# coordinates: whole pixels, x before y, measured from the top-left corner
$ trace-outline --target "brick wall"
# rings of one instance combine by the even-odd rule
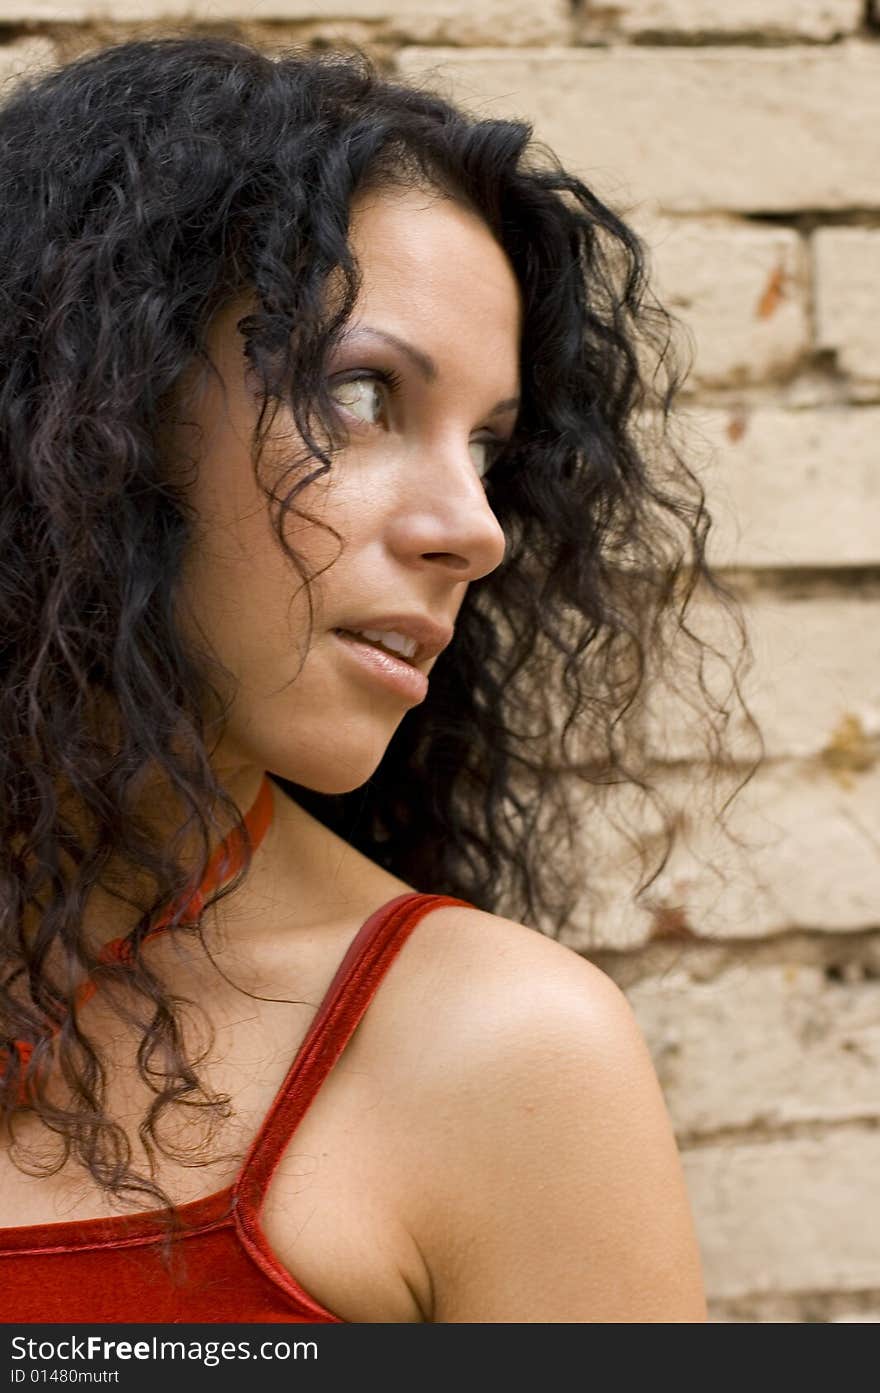
[[[757,661],[746,690],[764,730],[768,761],[736,804],[730,820],[743,845],[723,844],[720,879],[706,869],[707,826],[696,826],[643,906],[610,894],[600,916],[587,900],[570,945],[594,954],[627,991],[648,1038],[678,1131],[702,1245],[712,1317],[720,1321],[880,1321],[880,376],[880,9],[858,0],[496,0],[0,0],[0,77],[119,38],[176,31],[193,23],[267,44],[355,39],[393,70],[436,84],[484,113],[525,116],[566,161],[637,225],[651,248],[657,290],[692,333],[696,356],[686,393],[687,415],[708,447],[706,481],[718,526],[713,556],[744,595]],[[701,755],[686,720],[660,708],[648,728],[671,785],[699,783]]]

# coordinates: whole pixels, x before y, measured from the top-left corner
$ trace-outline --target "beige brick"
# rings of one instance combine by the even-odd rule
[[[707,1133],[726,1127],[775,1126],[809,1121],[840,1122],[880,1116],[877,1078],[880,1073],[880,991],[875,980],[828,982],[822,966],[795,962],[759,965],[744,958],[742,962],[707,981],[692,980],[684,957],[681,966],[644,979],[627,989],[627,996],[648,1041],[677,1133]]]
[[[730,828],[742,839],[739,847],[725,843],[718,828],[691,815],[688,831],[690,848],[681,844],[653,892],[660,906],[684,902],[686,919],[699,933],[752,936],[802,929],[825,931],[867,929],[876,927],[880,897],[880,766],[845,772],[803,764],[767,764],[743,790],[729,814]],[[715,865],[722,877],[719,882],[701,858]],[[695,774],[683,776],[685,789]]]
[[[98,21],[126,22],[195,20],[202,21],[340,21],[365,21],[391,24],[398,37],[415,42],[518,44],[567,41],[571,26],[567,0],[543,0],[536,6],[529,0],[481,0],[475,5],[468,0],[0,0],[0,15],[4,20],[82,23]]]
[[[767,1292],[856,1291],[880,1287],[880,1132],[844,1126],[820,1137],[779,1140],[765,1143],[709,1146],[686,1152],[683,1161],[700,1242],[708,1294],[715,1299],[728,1299]]]
[[[743,605],[743,614],[754,657],[752,669],[743,678],[743,692],[762,733],[768,758],[824,756],[833,766],[858,765],[880,753],[880,642],[869,641],[880,632],[880,600],[855,592],[847,596],[814,596],[797,599],[763,594]],[[690,711],[670,684],[653,694],[646,711],[648,745],[657,758],[670,761],[700,758],[701,750]],[[693,603],[688,625],[729,659],[739,639],[731,622],[716,605]],[[730,665],[707,654],[706,680],[720,700],[727,698],[730,687]],[[745,716],[736,715],[727,733],[728,747],[735,757],[746,758],[752,738]]]
[[[815,263],[817,340],[820,348],[834,351],[840,370],[857,378],[866,379],[880,385],[880,230],[865,228],[842,227],[819,229],[813,239]]]
[[[859,29],[863,10],[862,0],[775,0],[771,8],[762,0],[737,0],[731,4],[719,4],[717,0],[607,0],[587,0],[583,33],[615,31],[626,36],[661,34],[666,35],[709,35],[718,36],[754,34],[764,38],[793,36],[824,41]]]
[[[41,37],[30,37],[0,48],[0,98],[13,88],[18,78],[52,66],[54,59],[54,45],[48,40]]]
[[[810,345],[807,307],[808,267],[802,240],[794,230],[738,225],[729,221],[666,220],[646,233],[651,252],[653,291],[692,334],[696,353],[690,386],[735,385],[758,382],[790,373]]]
[[[726,1301],[709,1301],[709,1320],[713,1323],[803,1323],[872,1322],[880,1318],[880,1298],[876,1292],[840,1293],[812,1292],[777,1295],[769,1293]]]
[[[880,764],[861,770],[838,770],[821,763],[767,764],[746,784],[726,813],[727,836],[713,813],[712,786],[706,770],[697,766],[655,777],[655,782],[682,826],[667,865],[638,901],[634,896],[643,871],[631,839],[645,841],[653,858],[661,848],[654,819],[643,811],[636,791],[625,787],[602,799],[596,790],[584,790],[577,817],[578,839],[582,847],[582,888],[562,940],[579,951],[634,948],[671,929],[711,941],[759,938],[794,930],[829,932],[874,929],[880,903]],[[719,789],[726,794],[731,786],[725,779]]]
[[[536,133],[605,200],[622,209],[647,203],[676,212],[775,211],[880,206],[880,181],[877,177],[880,116],[880,46],[850,40],[830,47],[800,46],[773,49],[721,48],[546,49],[526,56],[503,50],[403,49],[397,58],[402,72],[451,94],[486,117],[521,117],[534,123]]]
[[[692,409],[683,418],[694,454],[702,459],[701,475],[716,525],[708,554],[717,566],[765,567],[851,566],[876,565],[880,558],[880,407],[862,406],[792,411],[767,409],[721,411]],[[707,444],[713,453],[708,457],[700,453]]]

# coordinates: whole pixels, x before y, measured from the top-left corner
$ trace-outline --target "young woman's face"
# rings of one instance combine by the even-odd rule
[[[184,570],[181,613],[184,624],[237,678],[228,726],[214,761],[236,781],[265,769],[324,793],[341,793],[360,786],[373,774],[402,716],[424,699],[438,646],[449,640],[469,584],[496,568],[504,556],[504,535],[488,504],[481,476],[515,424],[521,319],[519,287],[505,254],[480,219],[450,200],[421,192],[396,190],[360,197],[352,209],[351,242],[363,274],[362,290],[342,343],[327,366],[349,437],[328,472],[298,495],[295,506],[317,521],[287,516],[285,536],[312,574],[331,563],[311,584],[315,619],[307,650],[308,605],[301,579],[276,542],[265,498],[254,480],[248,447],[258,407],[236,322],[249,307],[244,300],[225,307],[210,326],[209,348],[227,391],[208,373],[187,400],[183,419],[198,426],[199,475],[192,492],[200,524]],[[345,637],[338,630],[405,631],[408,618],[437,626],[410,664],[388,656],[368,642]],[[304,450],[288,410],[276,416],[262,474],[271,478]],[[329,523],[342,538],[341,546],[319,523]]]

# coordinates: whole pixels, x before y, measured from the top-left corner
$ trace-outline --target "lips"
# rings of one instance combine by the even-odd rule
[[[400,639],[406,647],[406,651],[401,651],[390,642],[379,636],[379,631],[370,629],[365,632],[339,628],[335,631],[376,647],[380,650],[415,665],[414,660],[419,647],[414,639],[410,639],[393,631],[386,631],[388,639]]]
[[[417,646],[412,656],[398,654],[383,646],[374,644],[378,651],[390,654],[421,669],[448,646],[454,634],[453,625],[416,612],[404,613],[392,613],[352,616],[345,616],[335,628],[335,632],[354,636],[358,642],[366,644],[372,642],[362,637],[364,631],[399,635],[413,640]]]
[[[333,629],[333,634],[341,650],[347,654],[346,661],[353,663],[356,670],[373,685],[377,683],[413,704],[423,701],[427,694],[429,681],[427,672],[402,657],[341,628]]]

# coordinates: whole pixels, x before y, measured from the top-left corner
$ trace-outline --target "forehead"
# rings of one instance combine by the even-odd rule
[[[485,328],[518,340],[521,324],[521,297],[518,282],[505,252],[481,217],[448,196],[428,189],[392,189],[357,196],[351,203],[350,242],[364,277],[358,304],[364,314],[377,307],[403,319],[412,327],[429,325],[435,331]]]

